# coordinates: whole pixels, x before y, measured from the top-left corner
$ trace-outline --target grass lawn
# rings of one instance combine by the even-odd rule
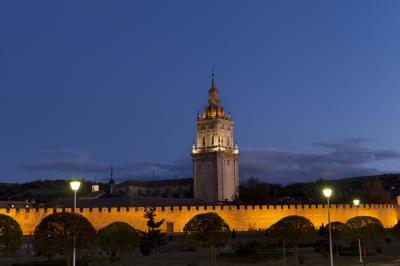
[[[150,257],[146,257],[142,255],[138,251],[126,258],[129,266],[209,266],[209,255],[208,248],[198,247],[196,251],[183,251],[184,242],[181,235],[174,235],[172,241],[167,241],[167,244],[158,251],[155,261]],[[281,254],[279,249],[275,251],[266,250],[262,261],[250,263],[249,260],[244,260],[234,254],[232,246],[254,240],[265,241],[263,234],[255,234],[243,233],[238,235],[236,239],[231,241],[226,247],[220,250],[221,253],[228,254],[224,256],[218,256],[218,266],[234,266],[238,265],[261,266],[269,265],[274,266],[283,265]],[[393,241],[392,246],[387,246],[383,241],[376,244],[382,247],[382,253],[367,257],[368,265],[378,266],[400,265],[400,241]],[[329,266],[329,259],[314,251],[314,248],[301,248],[298,252],[304,256],[304,265]],[[0,258],[0,266],[10,266],[15,262],[41,260],[45,260],[45,258],[32,257],[28,254],[21,251],[18,257],[10,258]],[[334,256],[335,265],[342,266],[346,266],[361,265],[358,261],[358,256]],[[124,265],[118,260],[111,263],[109,257],[103,256],[97,258],[90,266],[103,266],[110,265],[120,266]],[[289,255],[286,262],[288,266],[295,265],[294,261],[293,252],[288,251]]]

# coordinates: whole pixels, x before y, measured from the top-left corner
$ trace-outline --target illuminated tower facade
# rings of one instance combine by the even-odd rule
[[[227,116],[220,102],[218,90],[216,86],[215,78],[213,72],[211,87],[209,91],[208,104],[205,109],[203,114],[198,113],[196,125],[197,127],[197,138],[192,147],[194,186],[194,198],[208,201],[231,201],[238,197],[239,179],[238,146],[234,144],[233,135],[233,122],[230,112]]]

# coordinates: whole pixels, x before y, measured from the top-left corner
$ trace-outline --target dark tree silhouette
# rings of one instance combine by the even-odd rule
[[[331,222],[331,229],[333,245],[334,245],[336,251],[336,255],[338,258],[339,254],[339,249],[340,243],[339,243],[344,237],[343,233],[344,227],[344,223],[337,221],[333,221],[335,222]],[[329,224],[327,224],[325,228],[325,230],[326,234],[324,235],[328,240],[329,236]]]
[[[384,228],[381,222],[377,219],[373,217],[367,216],[359,216],[350,219],[346,222],[343,228],[343,236],[347,239],[351,241],[356,241],[360,238],[363,250],[364,264],[366,266],[366,258],[367,246],[373,243],[380,238],[384,239]]]
[[[183,229],[185,237],[192,240],[199,242],[205,245],[209,248],[210,252],[210,262],[211,266],[216,266],[216,248],[220,246],[225,246],[229,238],[230,234],[230,229],[228,225],[218,214],[213,212],[208,212],[210,213],[199,214],[191,218],[186,224]]]
[[[59,213],[52,214],[44,218],[36,228],[34,233],[33,242],[33,248],[37,253],[48,257],[49,259],[57,254],[63,254],[65,258],[67,265],[70,265],[71,261],[70,259],[73,251],[74,235],[75,237],[75,243],[77,251],[88,249],[90,249],[95,245],[96,231],[88,220],[81,215],[67,212]]]
[[[123,258],[123,264],[127,266],[126,255],[132,252],[139,247],[140,240],[140,236],[134,228],[128,224],[124,222],[115,222],[99,230],[97,236],[98,244],[101,249],[105,251],[119,255]]]
[[[281,186],[279,185],[271,184],[260,181],[257,177],[251,177],[245,182],[240,185],[240,191],[239,196],[240,201],[248,203],[264,203],[272,200],[278,190]]]
[[[286,246],[293,246],[295,250],[295,262],[297,266],[299,261],[298,252],[298,248],[297,250],[299,244],[308,244],[314,242],[316,238],[316,231],[314,226],[309,219],[301,216],[294,215],[283,218],[276,223],[271,226],[267,231],[267,236],[276,241],[282,243],[283,253],[283,259],[286,266]]]
[[[18,222],[9,216],[4,214],[0,214],[0,251],[4,254],[13,255],[17,252],[21,245],[23,236],[22,231]]]
[[[144,255],[148,255],[148,251],[150,251],[152,255],[153,260],[154,259],[156,254],[156,248],[164,244],[165,242],[165,233],[161,233],[160,227],[164,223],[164,219],[161,220],[157,222],[155,219],[156,214],[155,213],[153,208],[151,208],[145,212],[144,216],[147,220],[146,224],[147,224],[148,229],[146,232],[142,232],[142,237],[140,245],[141,250]]]
[[[375,178],[374,179],[370,179],[362,182],[362,188],[364,192],[365,198],[366,196],[366,201],[370,203],[386,203],[390,202],[391,197],[391,193],[390,192],[385,190],[382,180]]]
[[[392,229],[393,236],[399,240],[400,240],[400,220]],[[387,242],[390,242],[390,245],[392,241],[391,240],[387,240]]]

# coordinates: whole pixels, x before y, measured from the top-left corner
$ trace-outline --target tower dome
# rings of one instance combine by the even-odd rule
[[[212,73],[212,78],[211,87],[209,90],[208,104],[205,109],[203,116],[204,119],[225,118],[225,113],[224,108],[220,105],[219,94],[218,87],[217,89],[215,78],[214,69]]]

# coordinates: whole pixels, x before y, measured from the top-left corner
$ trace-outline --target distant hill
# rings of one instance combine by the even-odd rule
[[[303,182],[295,183],[284,186],[277,184],[271,184],[261,181],[254,177],[241,184],[240,189],[240,201],[250,203],[262,202],[263,203],[321,203],[326,201],[322,195],[322,189],[327,186],[331,186],[334,192],[332,196],[332,202],[351,203],[354,198],[359,198],[362,202],[375,203],[382,203],[395,202],[395,197],[400,195],[400,174],[382,174],[384,175],[366,176],[329,180],[321,179],[311,182]]]
[[[390,197],[394,198],[400,195],[400,174],[382,174],[384,175],[371,176],[367,176],[348,178],[328,181],[333,184],[331,185],[340,189],[340,195],[349,199],[351,199],[353,194],[359,193],[363,193],[367,192],[372,194],[366,195],[359,195],[369,197],[378,196],[374,194],[379,193],[379,184],[378,180],[382,182],[383,188],[386,192],[390,193]]]
[[[37,180],[32,182],[22,183],[0,183],[0,200],[15,200],[13,201],[23,200],[23,201],[27,200],[31,201],[34,200],[37,202],[43,203],[60,198],[72,197],[73,193],[69,185],[69,180]],[[91,191],[91,187],[92,183],[82,180],[81,186],[78,192],[78,195],[83,195],[87,194]]]

